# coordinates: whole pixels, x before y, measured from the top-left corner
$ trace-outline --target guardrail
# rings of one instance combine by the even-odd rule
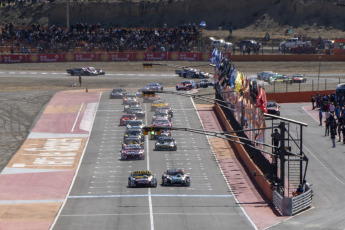
[[[284,215],[287,216],[291,216],[296,214],[306,209],[310,208],[311,204],[312,196],[312,190],[310,189],[305,192],[301,194],[291,198],[282,197],[276,189],[273,193],[273,203],[278,210]]]

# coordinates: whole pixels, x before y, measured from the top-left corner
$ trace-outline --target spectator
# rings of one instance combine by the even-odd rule
[[[322,111],[320,108],[319,113],[319,120],[320,122],[319,126],[322,126],[322,122],[323,114],[322,116]]]
[[[314,96],[311,96],[312,108],[314,111],[315,107],[315,100]]]

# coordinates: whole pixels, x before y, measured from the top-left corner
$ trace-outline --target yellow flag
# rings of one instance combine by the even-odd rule
[[[242,81],[243,75],[242,73],[238,71],[237,74],[235,81],[235,92],[239,92],[242,87]]]

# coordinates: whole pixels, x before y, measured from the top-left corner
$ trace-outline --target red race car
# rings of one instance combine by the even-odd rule
[[[120,126],[128,125],[127,124],[130,119],[131,120],[136,120],[137,118],[135,114],[124,114],[120,119]]]
[[[198,87],[198,85],[192,80],[187,80],[189,81],[184,81],[181,83],[176,85],[176,89],[177,91],[182,90],[190,90],[195,88],[196,90]]]

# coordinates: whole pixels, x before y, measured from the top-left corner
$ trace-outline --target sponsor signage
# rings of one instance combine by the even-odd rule
[[[123,62],[132,61],[133,59],[133,53],[124,53],[120,52],[122,53],[103,53],[99,54],[99,61],[106,61],[119,62]]]
[[[31,55],[27,55],[27,58],[28,62],[33,63],[39,63],[56,62],[61,62],[61,54],[33,54]]]
[[[94,62],[98,61],[98,54],[96,53],[69,53],[65,54],[62,54],[62,61],[71,62]]]
[[[12,54],[14,55],[2,55],[0,61],[1,59],[1,63],[25,63],[26,61],[26,55],[22,54],[24,55],[18,55]]]
[[[205,61],[205,62],[209,61],[212,55],[211,53],[203,53],[181,52],[115,52],[117,53],[111,52],[113,53],[74,53],[52,54],[32,54],[24,55],[26,54],[18,55],[0,55],[0,63],[37,63],[60,62],[94,62],[98,61],[103,62],[117,62],[140,61]],[[223,56],[229,59],[231,58],[231,53],[223,53]]]

